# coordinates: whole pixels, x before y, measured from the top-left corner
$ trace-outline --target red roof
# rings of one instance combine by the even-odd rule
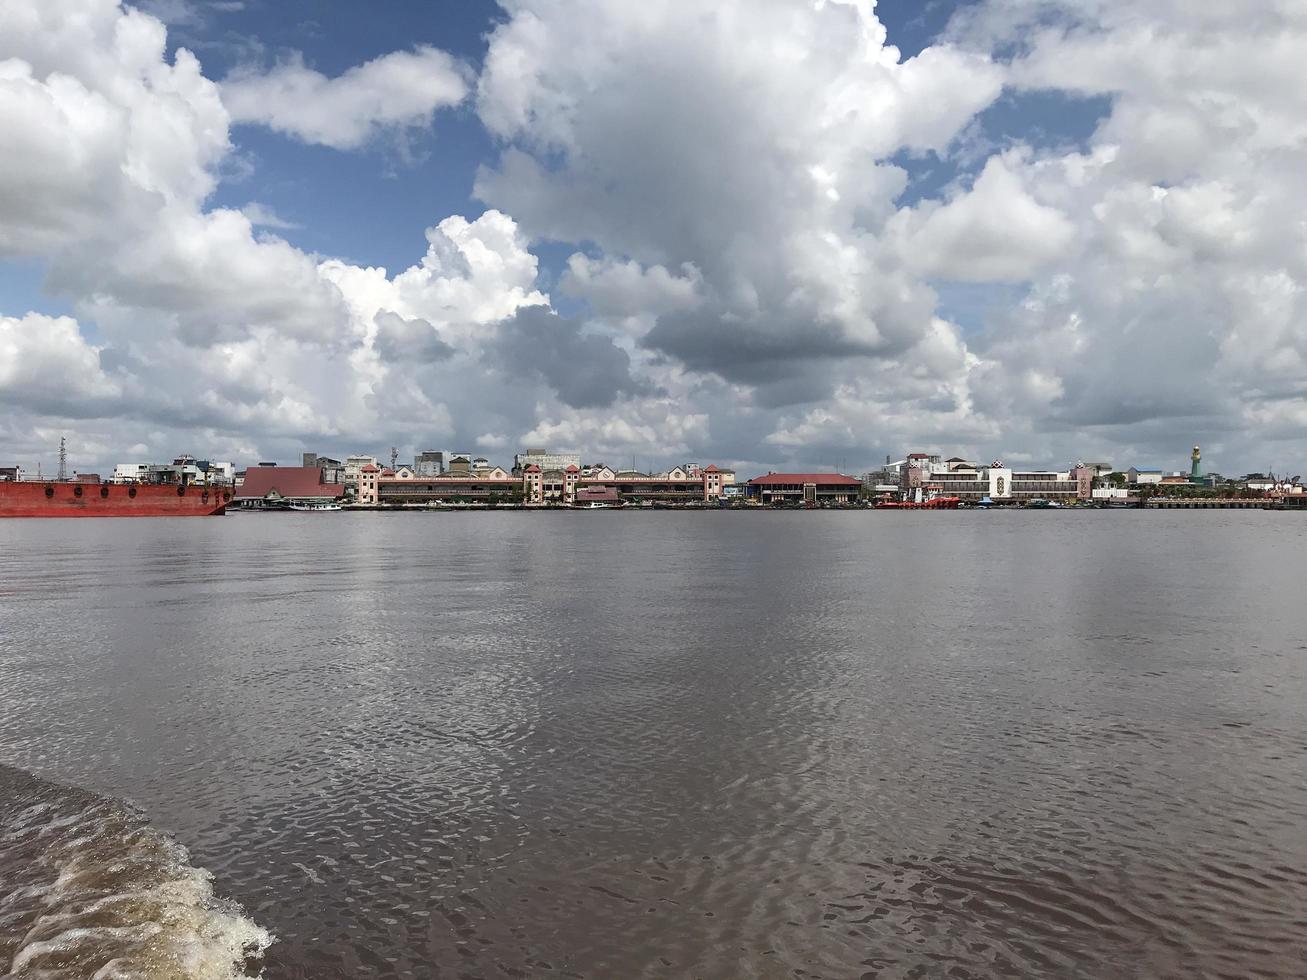
[[[755,478],[749,481],[750,486],[769,486],[793,484],[838,485],[849,486],[861,486],[861,481],[855,478],[836,473],[772,473],[765,476]]]
[[[323,484],[321,468],[316,467],[273,466],[269,467],[252,467],[247,470],[244,485],[236,491],[239,498],[262,498],[274,491],[281,497],[288,498],[321,497],[339,498],[346,492],[343,484]]]
[[[567,467],[565,471],[571,473],[575,472],[579,472],[579,468],[573,464]]]
[[[929,454],[923,453],[912,453],[907,456],[908,459],[926,459],[930,458]]]
[[[704,472],[713,473],[720,472],[718,468],[713,464],[709,464],[704,470]]]
[[[540,467],[536,464],[531,464],[526,467],[525,472],[530,473],[536,473],[540,472]]]
[[[375,472],[380,472],[380,468],[375,464],[370,463],[362,467],[360,472],[370,473]]]

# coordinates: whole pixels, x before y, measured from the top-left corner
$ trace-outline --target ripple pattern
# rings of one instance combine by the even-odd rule
[[[0,589],[0,761],[140,805],[158,831],[123,817],[117,831],[182,844],[216,888],[278,937],[263,956],[267,978],[682,978],[1307,977],[1307,619],[1307,527],[1269,512],[985,514],[980,513],[234,515],[214,521],[0,523],[0,549],[25,567]],[[46,969],[47,937],[76,938],[77,921],[44,910],[52,880],[5,878],[31,836],[0,844],[0,967]],[[1250,564],[1278,569],[1272,577],[1231,573]]]

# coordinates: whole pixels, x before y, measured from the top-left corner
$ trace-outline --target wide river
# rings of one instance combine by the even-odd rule
[[[1254,512],[602,513],[284,514],[200,519],[0,521],[0,975],[140,977],[231,976],[233,958],[270,946],[247,967],[269,978],[416,978],[1301,977],[1307,974],[1307,515]]]

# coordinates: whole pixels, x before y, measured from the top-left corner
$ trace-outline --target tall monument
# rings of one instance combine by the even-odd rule
[[[1195,444],[1191,456],[1191,470],[1189,478],[1191,483],[1201,483],[1203,479],[1201,468],[1201,454],[1200,447]]]

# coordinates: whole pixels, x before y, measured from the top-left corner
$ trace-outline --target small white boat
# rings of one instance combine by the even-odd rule
[[[329,511],[341,511],[342,507],[339,503],[331,502],[308,502],[306,503],[292,503],[288,505],[288,510],[306,512]]]

